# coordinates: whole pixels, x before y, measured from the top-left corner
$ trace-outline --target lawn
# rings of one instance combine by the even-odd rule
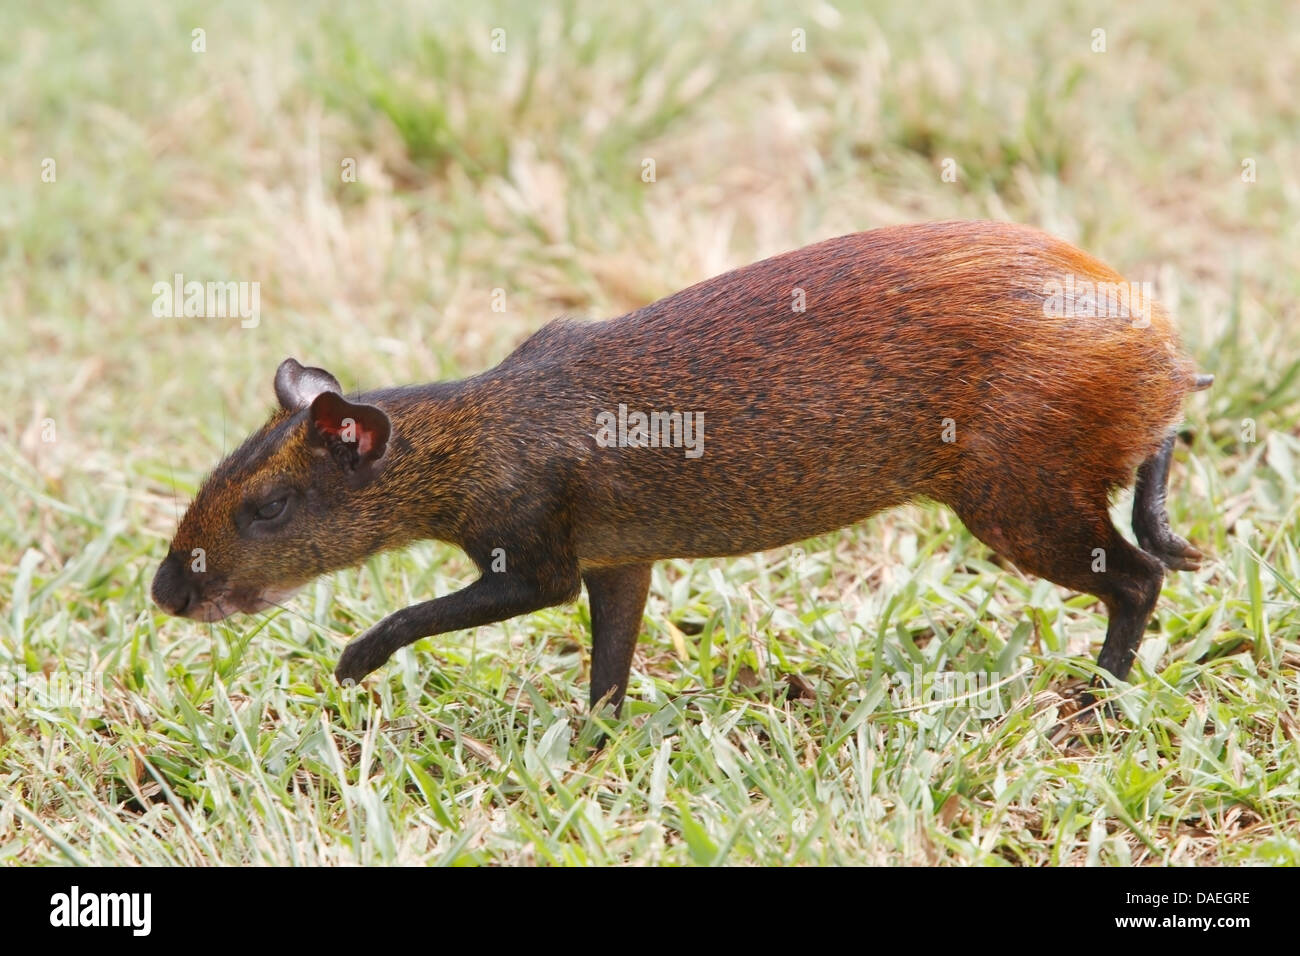
[[[700,4],[571,2],[202,4],[185,1],[0,5],[0,480],[0,863],[185,864],[1300,864],[1300,102],[1300,20],[1291,1],[1079,4]],[[273,370],[286,355],[331,369],[349,389],[462,376],[487,368],[553,316],[614,316],[735,266],[832,236],[897,222],[990,217],[1041,226],[1155,288],[1214,387],[1190,397],[1169,491],[1172,525],[1211,556],[1198,573],[1171,573],[1130,682],[1112,689],[1116,714],[1099,725],[1071,722],[1071,690],[1093,675],[1106,617],[1098,601],[1019,574],[936,505],[914,504],[828,537],[760,556],[656,565],[624,721],[587,718],[588,607],[578,604],[416,643],[355,691],[336,687],[331,671],[345,642],[389,612],[467,584],[475,570],[455,548],[430,542],[315,582],[281,610],[208,625],[166,617],[148,599],[149,580],[202,476],[273,408]],[[157,315],[155,284],[186,280],[259,283],[257,320]],[[1127,534],[1130,496],[1114,506]]]

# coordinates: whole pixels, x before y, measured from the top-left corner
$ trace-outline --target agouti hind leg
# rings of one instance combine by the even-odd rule
[[[1006,501],[978,495],[954,508],[972,534],[1025,571],[1070,589],[1098,596],[1109,610],[1106,637],[1098,659],[1099,666],[1122,680],[1128,675],[1162,585],[1164,569],[1159,560],[1128,543],[1111,523],[1104,494],[1096,496],[1077,495],[1075,501],[1061,501],[1058,493],[1036,494],[1034,488],[1021,488],[1025,496]],[[1094,501],[1089,505],[1080,505],[1079,499]]]
[[[1133,507],[1132,524],[1135,536],[1142,549],[1157,558],[1167,567],[1174,570],[1196,570],[1204,556],[1188,542],[1173,532],[1169,526],[1165,502],[1170,463],[1175,442],[1175,434],[1171,432],[1154,455],[1138,468]]]
[[[592,626],[592,651],[590,704],[593,711],[607,695],[616,716],[620,711],[629,680],[632,659],[639,635],[651,577],[652,564],[638,564],[618,567],[586,570],[583,574],[589,597]]]

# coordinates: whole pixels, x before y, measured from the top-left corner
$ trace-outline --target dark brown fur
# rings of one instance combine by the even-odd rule
[[[456,543],[484,570],[481,579],[459,592],[397,612],[351,643],[339,664],[339,678],[357,680],[419,637],[488,623],[575,598],[584,580],[593,605],[592,699],[622,700],[654,560],[743,554],[770,549],[849,525],[883,509],[923,496],[950,505],[977,537],[1026,571],[1102,598],[1112,615],[1100,663],[1118,677],[1126,676],[1167,566],[1193,567],[1200,555],[1169,531],[1162,508],[1171,432],[1186,393],[1201,386],[1165,313],[1153,302],[1145,328],[1128,318],[1050,317],[1044,311],[1046,284],[1067,277],[1119,283],[1120,275],[1071,246],[1031,228],[988,222],[952,222],[890,228],[828,240],[706,281],[618,319],[598,322],[552,321],[495,368],[462,382],[382,390],[358,396],[352,409],[381,409],[392,428],[385,451],[362,473],[310,424],[319,406],[285,408],[214,471],[180,524],[158,602],[176,612],[209,617],[256,606],[318,575],[425,537]],[[632,410],[704,413],[704,453],[688,459],[681,448],[599,448],[596,417],[622,404]],[[1140,501],[1145,551],[1127,543],[1109,521],[1110,492],[1131,482],[1140,464],[1148,478]],[[292,489],[295,513],[272,533],[233,520],[283,486]],[[185,558],[201,546],[208,571],[185,572]],[[804,290],[805,311],[792,309],[797,289]],[[300,385],[309,401],[320,379]],[[1093,571],[1098,550],[1105,554],[1105,571]]]

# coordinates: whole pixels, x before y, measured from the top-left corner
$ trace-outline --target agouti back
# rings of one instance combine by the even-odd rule
[[[1201,555],[1169,530],[1163,504],[1176,420],[1186,393],[1209,384],[1179,351],[1175,332],[1161,307],[1109,268],[1066,243],[1031,228],[991,222],[945,222],[880,229],[821,242],[706,281],[617,319],[550,322],[490,371],[462,381],[385,389],[345,398],[335,377],[287,358],[275,375],[279,411],[211,473],[185,515],[153,583],[153,599],[169,613],[207,621],[268,608],[314,577],[423,538],[454,543],[472,557],[482,576],[460,591],[403,609],[376,624],[346,647],[335,674],[358,682],[398,649],[422,637],[487,624],[574,599],[586,583],[593,626],[591,702],[622,703],[655,560],[735,555],[766,550],[826,533],[908,500],[926,497],[949,505],[978,539],[1025,571],[1102,599],[1110,615],[1099,664],[1120,679],[1127,675],[1162,583],[1164,568],[1195,568]],[[1115,529],[1107,512],[1110,494],[1134,480],[1136,548]]]

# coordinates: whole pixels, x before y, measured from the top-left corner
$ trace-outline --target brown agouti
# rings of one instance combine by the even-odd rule
[[[346,646],[335,673],[341,681],[359,681],[401,648],[423,637],[488,624],[575,599],[585,582],[592,618],[591,703],[623,701],[654,560],[756,553],[826,533],[913,498],[950,505],[974,535],[1024,571],[1102,599],[1110,615],[1099,664],[1120,679],[1127,675],[1161,587],[1164,569],[1195,569],[1201,555],[1168,527],[1163,498],[1183,396],[1210,384],[1180,352],[1168,317],[1144,290],[1065,242],[1030,228],[993,222],[943,222],[888,228],[832,239],[729,272],[616,319],[550,322],[492,370],[462,381],[377,390],[346,398],[333,375],[286,358],[274,377],[280,410],[212,472],[186,513],[152,585],[153,598],[168,613],[208,621],[267,608],[316,576],[423,538],[455,543],[472,558],[482,576],[461,590],[390,614]],[[1107,514],[1110,494],[1134,480],[1133,547]]]

